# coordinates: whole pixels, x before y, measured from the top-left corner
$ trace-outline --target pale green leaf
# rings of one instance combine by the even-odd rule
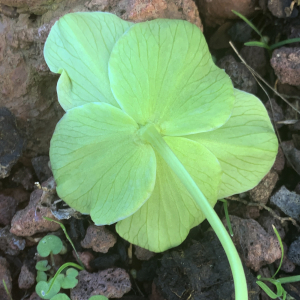
[[[69,205],[82,213],[90,214],[95,224],[100,225],[113,223],[131,215],[148,199],[153,189],[155,181],[155,154],[150,144],[143,144],[136,140],[136,133],[139,128],[134,120],[121,110],[105,103],[90,103],[68,111],[58,124],[51,141],[50,154],[51,164],[57,185],[57,193]]]
[[[155,252],[161,252],[178,245],[184,241],[191,228],[201,223],[206,218],[200,210],[184,186],[162,158],[156,152],[157,168],[156,181],[154,190],[148,201],[134,214],[128,218],[117,223],[116,230],[125,239],[132,243]],[[216,203],[219,185],[221,177],[221,166],[213,154],[200,144],[184,138],[170,137],[163,138],[171,148],[193,178],[212,206]]]
[[[115,43],[119,38],[131,25],[131,23],[124,21],[112,14],[100,12],[80,12],[66,15],[59,19],[52,28],[45,44],[44,53],[45,59],[49,67],[52,72],[62,74],[58,82],[57,91],[60,104],[66,110],[91,102],[105,102],[113,105],[118,106],[111,92],[108,74],[108,62],[111,51]]]
[[[125,111],[140,124],[153,123],[159,127],[163,135],[175,136],[208,131],[219,127],[225,123],[230,116],[234,101],[233,88],[229,76],[214,64],[208,49],[204,36],[198,27],[186,21],[176,20],[159,19],[148,22],[140,23],[133,26],[120,38],[113,48],[109,62],[109,76],[113,93],[121,108]]]
[[[216,156],[220,163],[223,171],[222,180],[219,193],[219,198],[223,198],[234,194],[243,192],[255,187],[268,172],[274,163],[278,149],[278,142],[267,112],[264,106],[259,99],[252,95],[243,91],[235,90],[236,100],[232,114],[228,122],[219,129],[209,132],[189,136],[189,138],[202,144]]]
[[[70,300],[70,299],[66,294],[60,293],[51,298],[51,300]]]
[[[78,280],[75,278],[78,276],[78,272],[77,270],[73,268],[69,268],[66,272],[65,276],[64,276],[60,282],[62,288],[65,289],[71,289],[75,287],[78,283]]]

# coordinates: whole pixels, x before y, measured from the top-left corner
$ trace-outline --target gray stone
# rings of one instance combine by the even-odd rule
[[[300,221],[300,195],[299,195],[294,192],[290,192],[285,186],[282,186],[280,190],[274,195],[270,198],[271,203],[275,205],[279,208],[287,215],[295,219],[296,220]]]
[[[282,150],[283,150],[287,158],[287,162],[290,164],[292,164],[296,171],[300,174],[300,151],[296,149],[292,140],[290,141],[285,141],[281,143]]]
[[[293,242],[292,243],[289,248],[288,254],[288,258],[295,264],[299,266],[300,266],[300,236],[298,239]]]
[[[21,136],[17,128],[15,118],[13,114],[5,107],[1,107],[0,110],[0,178],[4,178],[9,176],[12,167],[18,160],[22,153],[23,148],[24,144],[24,140]]]

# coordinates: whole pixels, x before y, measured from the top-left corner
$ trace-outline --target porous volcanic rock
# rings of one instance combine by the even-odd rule
[[[278,78],[281,83],[286,84],[297,86],[300,86],[300,47],[282,47],[273,51],[271,60],[271,64]]]
[[[30,266],[29,265],[25,263],[22,267],[18,278],[18,285],[20,289],[28,289],[32,287],[36,282],[36,272],[34,268],[30,268]]]
[[[287,215],[293,218],[298,221],[300,221],[300,195],[299,195],[294,192],[289,191],[285,186],[282,186],[278,192],[272,196],[270,200],[272,204],[276,205],[277,207]]]
[[[91,248],[96,252],[107,253],[109,249],[109,248],[113,247],[117,240],[116,235],[112,233],[104,226],[102,226],[90,225],[86,231],[86,235],[84,239],[81,243],[82,248]]]
[[[88,300],[91,296],[96,295],[103,295],[109,298],[121,298],[123,295],[131,290],[131,285],[130,278],[128,274],[125,270],[119,268],[113,269],[112,268],[106,270],[95,273],[89,273],[86,271],[80,271],[78,277],[78,283],[76,287],[71,290],[71,300]]]
[[[242,219],[238,217],[234,216],[230,216],[230,219],[234,235],[233,237],[233,241],[236,247],[247,267],[257,271],[264,265],[272,263],[281,257],[281,251],[279,243],[277,238],[267,233],[261,225],[257,221],[250,219]],[[223,222],[225,226],[227,226],[226,219]]]
[[[53,215],[49,206],[57,197],[56,194],[56,187],[55,182],[53,177],[52,177],[42,184],[43,189],[39,189],[35,190],[31,193],[29,205],[24,209],[17,212],[13,218],[11,223],[11,227],[10,231],[14,234],[18,236],[31,236],[36,233],[52,231],[57,231],[60,227],[60,225],[43,219],[43,216],[56,220],[57,220]]]

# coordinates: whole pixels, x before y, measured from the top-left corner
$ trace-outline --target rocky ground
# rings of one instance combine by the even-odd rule
[[[3,300],[9,299],[2,283],[4,279],[14,300],[25,299],[35,300],[40,299],[34,292],[36,272],[35,265],[38,258],[36,248],[38,241],[50,231],[67,241],[58,224],[44,220],[42,215],[57,220],[62,218],[69,234],[87,270],[79,273],[79,285],[69,293],[72,300],[86,300],[94,290],[110,298],[165,300],[233,299],[233,283],[228,263],[223,249],[206,221],[192,230],[184,244],[158,255],[138,247],[131,246],[117,235],[113,226],[95,227],[88,216],[83,216],[65,207],[56,194],[54,181],[49,164],[49,142],[55,126],[64,113],[57,101],[55,88],[58,76],[50,72],[43,58],[43,45],[53,24],[64,14],[79,11],[106,11],[114,13],[126,20],[137,22],[159,18],[185,19],[195,24],[204,32],[217,65],[229,74],[236,88],[255,94],[264,102],[282,142],[274,166],[257,187],[246,193],[229,198],[229,211],[234,234],[233,240],[243,261],[248,282],[249,299],[271,299],[255,284],[256,276],[270,277],[278,266],[281,255],[279,244],[272,228],[275,224],[284,243],[285,253],[283,264],[278,277],[300,275],[300,115],[273,91],[267,87],[270,100],[230,46],[229,41],[233,42],[240,54],[248,64],[299,111],[300,105],[300,43],[285,45],[269,53],[263,48],[242,46],[247,41],[259,40],[259,36],[230,10],[234,9],[248,17],[270,40],[270,44],[289,38],[300,37],[300,10],[299,1],[285,0],[197,0],[195,4],[194,0],[0,0],[0,226],[0,295]],[[300,283],[284,285],[285,290],[295,299],[300,299]],[[56,257],[58,264],[77,260],[69,245],[67,253]],[[221,203],[215,205],[220,217],[224,219],[223,207]]]

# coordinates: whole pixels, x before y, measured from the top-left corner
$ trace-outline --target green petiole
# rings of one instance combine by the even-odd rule
[[[235,288],[235,300],[247,300],[248,298],[247,285],[244,270],[240,258],[234,245],[229,235],[218,216],[192,178],[185,168],[164,140],[153,124],[148,124],[141,129],[140,134],[141,138],[146,142],[150,143],[154,148],[162,157],[184,185],[206,217],[212,227],[217,235],[225,251],[228,258],[233,275]]]

